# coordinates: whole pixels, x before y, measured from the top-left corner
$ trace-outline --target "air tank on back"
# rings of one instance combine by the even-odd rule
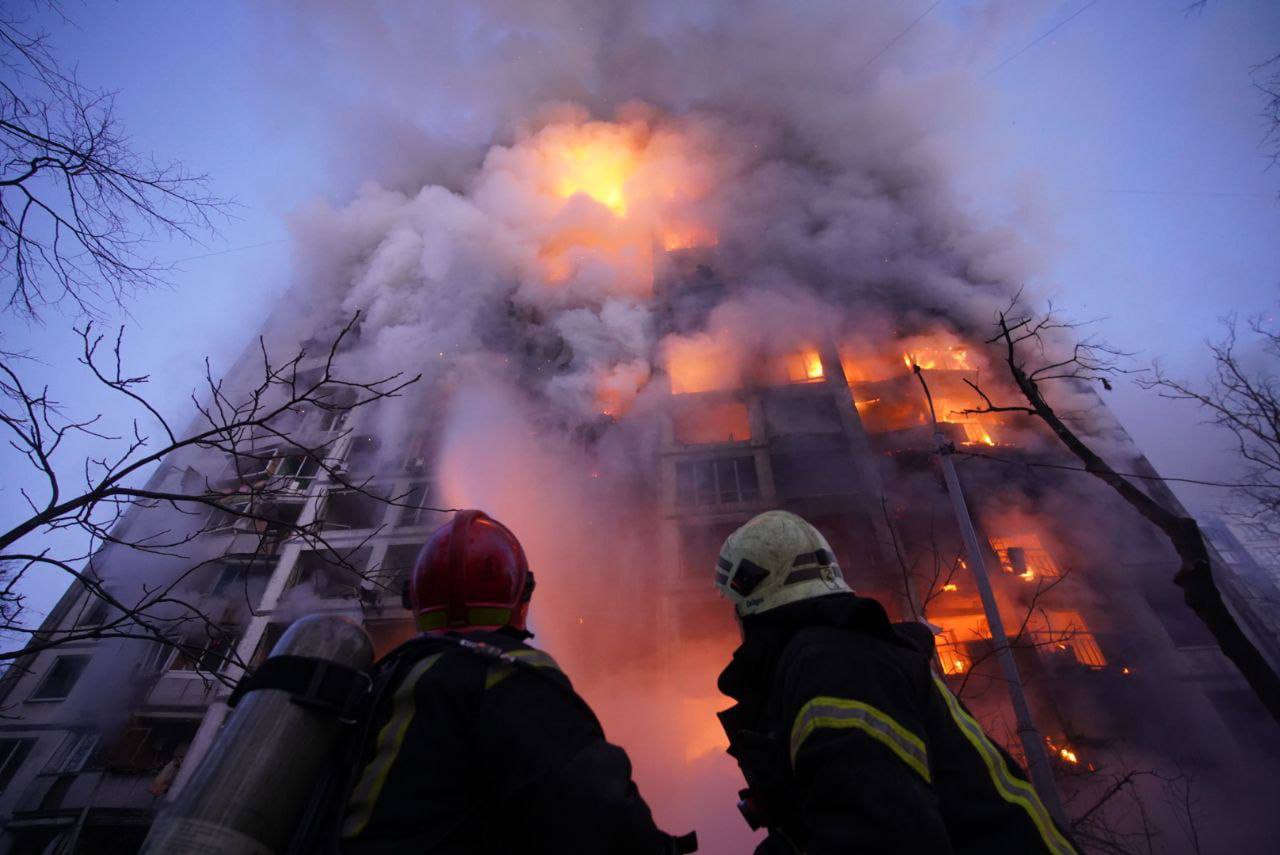
[[[196,853],[203,855],[273,855],[285,851],[344,726],[337,710],[296,702],[293,692],[278,688],[255,688],[241,698],[212,747],[177,798],[157,818],[140,852],[147,854]],[[363,627],[346,618],[326,615],[305,617],[292,624],[272,650],[271,659],[283,656],[323,660],[368,674],[373,664],[373,645]]]

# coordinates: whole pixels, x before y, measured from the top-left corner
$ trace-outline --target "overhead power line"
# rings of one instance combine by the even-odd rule
[[[1096,0],[1090,0],[1086,4],[1071,15],[1042,34],[1017,52],[1010,56],[988,71],[986,76],[990,76],[1010,63],[1050,36],[1091,7],[1096,4]]]
[[[905,28],[895,36],[878,52],[859,67],[854,74],[859,74],[876,61],[916,27],[919,23],[941,4],[942,0],[937,0],[917,17]]]
[[[268,241],[255,244],[229,248],[221,250],[177,259],[171,263],[178,264],[189,261],[202,259],[259,248],[281,244],[287,242],[284,238],[278,240]]]

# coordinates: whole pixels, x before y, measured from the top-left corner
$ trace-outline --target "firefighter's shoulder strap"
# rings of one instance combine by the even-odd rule
[[[276,689],[288,692],[293,703],[319,708],[332,712],[345,724],[353,724],[362,712],[372,689],[372,678],[363,671],[320,658],[292,655],[282,655],[269,658],[239,681],[226,703],[233,708],[250,692],[262,689]]]
[[[381,671],[384,663],[394,658],[424,655],[427,651],[454,650],[485,660],[495,665],[533,675],[546,684],[552,686],[566,697],[603,733],[603,728],[591,707],[577,692],[549,655],[540,650],[524,647],[508,650],[493,644],[456,635],[434,635],[430,636],[420,636],[405,643],[387,655],[378,666]],[[491,688],[501,680],[491,677],[486,680],[486,689]]]

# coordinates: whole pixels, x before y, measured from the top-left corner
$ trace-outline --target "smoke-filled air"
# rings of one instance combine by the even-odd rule
[[[301,323],[362,312],[359,361],[376,373],[425,372],[425,387],[377,414],[384,448],[396,449],[427,424],[438,474],[434,505],[480,508],[503,520],[523,539],[539,580],[531,626],[599,710],[609,736],[630,750],[641,788],[666,828],[699,828],[706,852],[744,851],[752,835],[733,810],[740,781],[714,713],[728,705],[713,684],[737,640],[728,605],[710,596],[715,543],[688,569],[659,566],[679,551],[662,540],[664,504],[651,462],[671,417],[678,443],[749,440],[747,407],[730,399],[681,422],[681,395],[817,379],[838,369],[852,385],[906,377],[910,366],[984,372],[986,327],[1035,271],[1035,258],[1010,231],[972,217],[952,185],[957,169],[982,170],[979,82],[960,67],[978,43],[1018,16],[1018,4],[988,4],[958,9],[967,37],[940,16],[918,23],[903,3],[585,3],[549,4],[494,3],[275,10],[269,31],[282,41],[277,71],[294,76],[330,111],[336,186],[354,194],[301,212],[293,222],[295,278],[288,304],[313,310]],[[868,395],[857,401],[861,418],[890,428],[923,424],[920,401],[895,402]],[[696,593],[693,613],[674,614],[658,592],[664,574]],[[958,381],[937,400],[940,419],[975,403]],[[996,427],[969,418],[965,441],[991,447]],[[877,62],[876,51],[908,27],[912,37]],[[698,622],[702,633],[662,636]]]
[[[854,833],[933,834],[956,851],[1251,852],[1275,848],[1280,703],[1279,558],[1268,567],[1179,500],[1213,494],[1277,519],[1276,324],[1238,294],[1240,340],[1198,356],[1219,371],[1208,387],[1149,361],[1219,305],[1203,293],[1264,277],[1264,241],[1238,223],[1249,200],[1196,140],[1241,107],[1214,100],[1205,57],[1276,14],[1266,3],[1170,3],[1168,33],[1150,34],[1143,5],[1009,0],[438,0],[426,3],[271,0],[198,15],[240,84],[119,112],[173,115],[172,130],[232,149],[255,121],[282,151],[241,152],[241,179],[275,228],[145,263],[146,238],[195,234],[237,208],[196,171],[135,155],[107,92],[81,88],[0,12],[0,69],[34,68],[0,87],[0,270],[18,278],[5,313],[33,325],[60,310],[79,318],[68,358],[107,403],[95,421],[19,337],[0,340],[0,419],[24,474],[7,486],[18,519],[0,542],[0,624],[27,645],[0,683],[0,852],[151,851],[225,833],[267,851],[306,851],[312,833],[381,851],[407,827],[419,842],[556,824],[509,793],[579,811],[577,831],[623,818],[674,851],[695,828],[704,853],[748,853],[767,838],[780,851],[839,852]],[[78,230],[55,218],[17,239],[49,155],[15,155],[36,145],[95,146],[143,176],[105,179],[65,204]],[[145,299],[179,357],[150,366],[100,321]],[[74,581],[37,631],[22,622],[23,590],[39,572]],[[1054,56],[1055,87],[1117,87],[1047,109],[1021,70]],[[416,804],[424,745],[473,777]],[[142,27],[152,64],[189,63],[195,79],[221,81],[201,56]],[[247,275],[218,287],[157,288],[184,272],[238,263]],[[1201,404],[1217,422],[1213,438],[1163,470]],[[1164,36],[1179,77],[1136,97]],[[241,356],[191,357],[215,321]],[[10,114],[45,129],[100,116],[98,130],[16,134]],[[1133,314],[1090,328],[1088,300]],[[91,14],[80,36],[57,33],[131,43]],[[204,383],[176,408],[164,397],[190,373]],[[1238,404],[1254,393],[1242,421],[1213,410],[1214,394]],[[441,735],[431,716],[480,730],[486,737]],[[449,810],[490,787],[499,803]],[[1137,126],[1164,137],[1139,153]],[[1280,555],[1273,526],[1256,554]],[[68,266],[58,243],[80,241]]]

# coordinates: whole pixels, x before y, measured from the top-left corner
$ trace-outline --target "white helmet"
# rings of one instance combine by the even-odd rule
[[[715,583],[717,588],[734,603],[739,615],[744,616],[760,613],[793,602],[834,593],[852,591],[845,581],[828,542],[816,528],[800,517],[787,511],[773,510],[758,515],[736,530],[726,539],[717,561]]]

